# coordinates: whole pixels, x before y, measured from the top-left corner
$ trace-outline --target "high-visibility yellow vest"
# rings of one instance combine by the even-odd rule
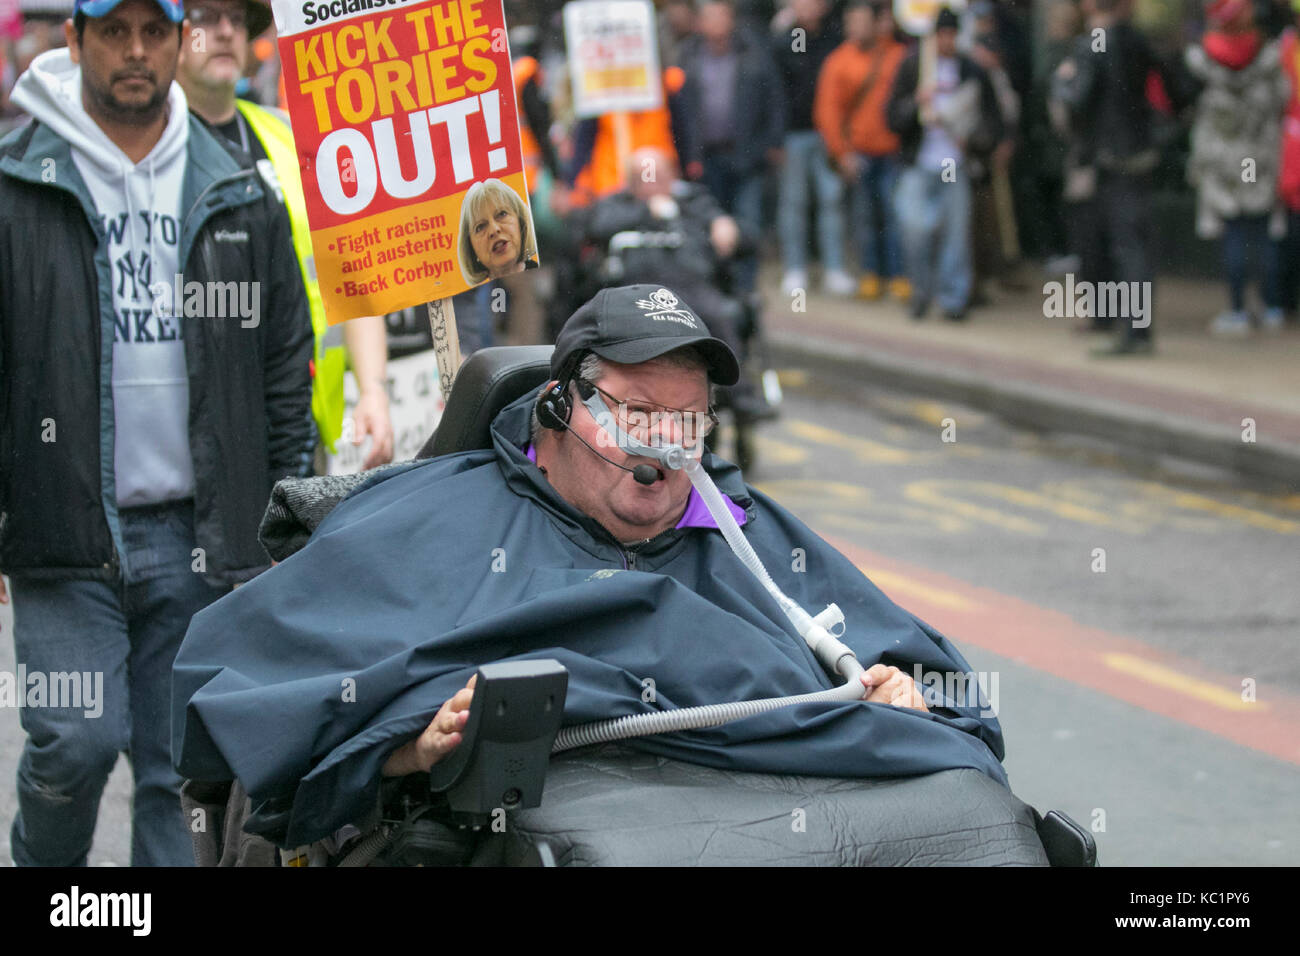
[[[310,233],[301,181],[299,161],[290,125],[285,116],[244,100],[236,100],[237,107],[266,151],[272,170],[261,169],[264,177],[276,182],[289,214],[295,250],[302,272],[315,340],[312,409],[324,447],[331,452],[341,433],[345,406],[343,385],[346,357],[341,325],[331,326],[327,322],[317,282]]]

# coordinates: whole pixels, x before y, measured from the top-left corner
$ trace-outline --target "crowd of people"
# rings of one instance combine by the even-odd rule
[[[977,0],[961,12],[941,8],[926,41],[903,33],[884,0],[792,0],[780,9],[722,0],[667,0],[659,10],[666,107],[656,113],[612,114],[570,125],[547,119],[555,153],[550,207],[564,217],[609,195],[622,184],[616,141],[670,151],[685,179],[703,185],[754,242],[731,270],[737,294],[753,292],[759,251],[778,248],[784,296],[806,292],[817,284],[830,295],[897,299],[919,321],[935,304],[946,319],[960,321],[1003,289],[1032,287],[1031,267],[1083,284],[1136,283],[1152,289],[1160,266],[1153,217],[1157,189],[1195,198],[1195,235],[1221,242],[1227,307],[1210,328],[1223,334],[1279,330],[1296,307],[1296,188],[1298,156],[1296,11],[1281,0],[1222,0],[1185,6],[1183,20],[1156,40],[1134,25],[1134,0],[1055,0],[1035,5]],[[1114,315],[1102,307],[1082,316],[1079,331],[1116,333],[1102,354],[1128,354],[1152,349],[1150,314]],[[1262,307],[1252,319],[1244,292],[1251,277],[1258,276]],[[575,255],[559,246],[551,258]]]
[[[666,155],[682,180],[702,186],[742,230],[744,251],[722,266],[725,290],[741,300],[754,296],[762,254],[779,256],[784,296],[819,288],[834,296],[900,301],[918,321],[934,307],[956,322],[1006,290],[1032,287],[1032,267],[1082,283],[1155,283],[1153,193],[1160,187],[1195,196],[1195,234],[1221,243],[1226,307],[1211,326],[1219,334],[1281,329],[1300,296],[1300,185],[1300,120],[1296,32],[1289,0],[1224,0],[1187,4],[1180,22],[1154,40],[1133,24],[1135,0],[976,0],[959,11],[942,8],[925,42],[901,30],[888,0],[662,0],[657,7],[664,101],[662,109],[575,119],[570,108],[560,3],[508,0],[507,8],[523,137],[542,263],[560,267],[560,296],[544,321],[551,281],[508,280],[510,315],[490,314],[487,289],[465,295],[458,312],[468,350],[496,341],[507,323],[510,342],[548,341],[572,301],[564,283],[582,259],[586,211],[624,187],[627,158],[646,147]],[[22,34],[0,48],[0,125],[22,119],[7,92],[38,53],[62,44],[61,2],[25,0]],[[239,101],[281,102],[278,59],[262,18],[254,15],[238,77]],[[1113,352],[1149,350],[1152,327],[1101,311],[1083,317],[1080,330],[1118,333]],[[1252,317],[1246,292],[1255,278],[1261,307]],[[214,94],[202,87],[192,93],[204,105]]]

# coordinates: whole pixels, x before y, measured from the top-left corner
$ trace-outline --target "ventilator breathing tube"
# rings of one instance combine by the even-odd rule
[[[828,631],[844,622],[842,611],[833,603],[814,618],[778,588],[743,533],[697,455],[687,454],[680,445],[653,449],[631,439],[619,427],[597,396],[604,414],[595,419],[615,437],[620,448],[635,454],[649,454],[667,467],[684,470],[734,553],[774,598],[828,673],[845,677],[845,683],[837,688],[791,696],[691,707],[650,714],[633,715],[561,729],[551,750],[555,753],[596,743],[720,725],[756,714],[804,702],[843,702],[863,699],[865,689],[858,678],[865,671],[851,650]]]

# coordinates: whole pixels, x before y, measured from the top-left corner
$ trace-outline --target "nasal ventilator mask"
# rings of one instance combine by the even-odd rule
[[[844,617],[837,605],[831,604],[813,617],[778,588],[740,528],[713,481],[701,464],[702,444],[689,450],[679,444],[651,445],[638,440],[623,430],[597,391],[584,398],[582,402],[611,441],[626,454],[651,458],[667,469],[684,471],[733,552],[778,604],[829,675],[845,679],[841,687],[799,695],[692,707],[650,714],[632,715],[563,729],[557,734],[552,753],[597,743],[684,730],[716,726],[756,714],[804,702],[840,702],[861,700],[865,692],[859,676],[865,671],[852,651],[835,636],[843,633]]]

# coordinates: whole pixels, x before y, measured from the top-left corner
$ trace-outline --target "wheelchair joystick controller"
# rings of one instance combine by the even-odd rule
[[[494,812],[537,807],[541,802],[548,760],[563,715],[568,675],[563,665],[552,659],[497,662],[480,667],[462,743],[445,759],[430,768],[429,789],[435,793],[446,793],[449,806],[460,822],[473,826],[486,825]]]

